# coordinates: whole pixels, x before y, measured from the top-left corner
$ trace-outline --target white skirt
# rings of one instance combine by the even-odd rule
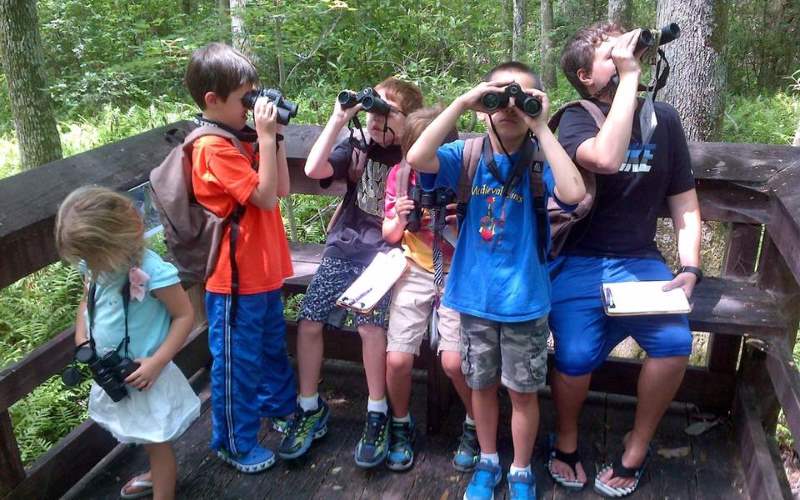
[[[170,362],[164,368],[151,388],[142,392],[127,384],[128,396],[118,402],[114,402],[96,383],[92,384],[88,407],[90,418],[107,430],[120,442],[141,444],[170,442],[179,437],[199,415],[201,402],[180,370],[174,363]]]

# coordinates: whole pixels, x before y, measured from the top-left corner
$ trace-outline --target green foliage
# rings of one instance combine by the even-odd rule
[[[779,92],[771,95],[743,96],[734,96],[728,99],[723,125],[722,140],[726,142],[737,142],[775,144],[790,144],[800,116],[800,94]]]

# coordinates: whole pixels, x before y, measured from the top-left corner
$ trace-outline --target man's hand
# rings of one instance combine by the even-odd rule
[[[663,291],[667,291],[678,288],[682,288],[688,300],[692,294],[697,281],[697,277],[694,273],[687,272],[677,274],[674,279],[665,285],[662,289]]]

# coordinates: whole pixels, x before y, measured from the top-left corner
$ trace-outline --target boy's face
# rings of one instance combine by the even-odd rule
[[[591,95],[595,95],[606,87],[613,76],[618,72],[612,57],[612,51],[620,35],[615,33],[606,37],[602,43],[595,48],[594,56],[590,73],[580,73],[584,70],[579,70],[578,75]]]
[[[246,126],[249,110],[242,104],[242,98],[246,93],[254,88],[254,84],[246,83],[235,90],[224,100],[212,92],[206,93],[206,108],[203,113],[205,117],[212,119],[236,130],[240,130]]]
[[[372,140],[376,142],[383,147],[400,144],[404,138],[406,116],[402,113],[400,103],[393,99],[386,96],[385,89],[375,89],[381,98],[389,104],[392,108],[388,115],[383,115],[375,113],[367,113],[367,131]],[[388,128],[384,138],[384,125],[388,123]]]
[[[497,136],[504,142],[509,141],[515,141],[525,136],[528,130],[528,127],[524,120],[515,113],[513,108],[515,107],[514,98],[510,98],[508,106],[499,109],[491,114],[491,119],[494,124]],[[502,70],[494,73],[491,78],[492,81],[512,81],[517,83],[524,89],[535,88],[535,83],[534,79],[530,74],[509,70]],[[488,114],[480,114],[491,134],[492,128]]]

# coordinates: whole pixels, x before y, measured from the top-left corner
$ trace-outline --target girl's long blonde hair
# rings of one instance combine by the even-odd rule
[[[140,263],[145,246],[143,222],[131,199],[110,189],[97,186],[86,186],[77,189],[68,195],[59,208],[56,219],[55,237],[57,250],[62,259],[74,264],[83,260],[92,274],[96,276],[100,273],[125,271],[130,267]]]

